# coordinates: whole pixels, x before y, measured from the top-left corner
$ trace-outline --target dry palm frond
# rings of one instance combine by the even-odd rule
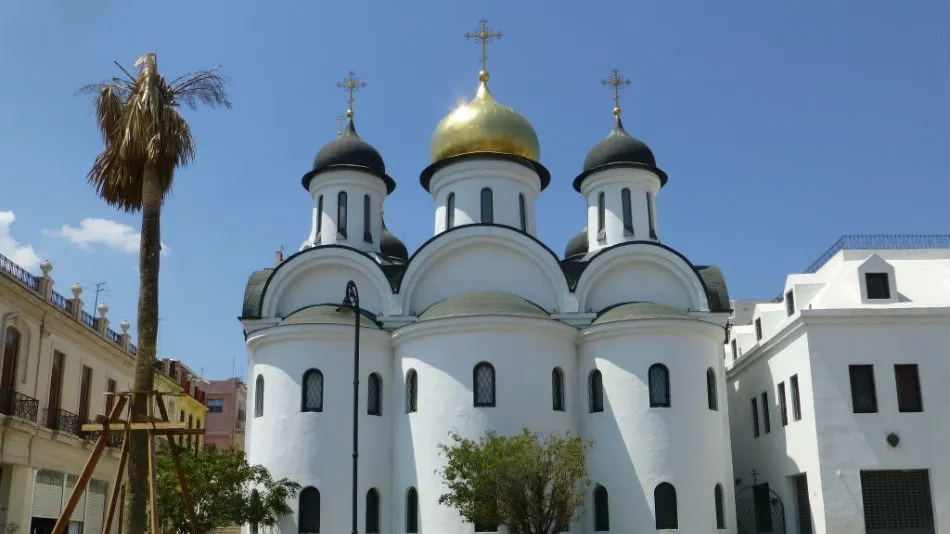
[[[171,190],[175,168],[185,166],[194,159],[196,148],[188,124],[178,111],[179,102],[193,109],[199,103],[215,106],[231,107],[225,93],[225,81],[217,68],[189,73],[176,79],[170,85],[158,73],[156,55],[150,52],[135,62],[140,71],[135,79],[114,78],[108,82],[84,86],[79,92],[95,94],[98,125],[106,146],[95,162],[88,175],[89,182],[94,185],[98,194],[111,205],[129,212],[136,211],[142,207],[142,173],[148,167],[158,170],[163,199]]]

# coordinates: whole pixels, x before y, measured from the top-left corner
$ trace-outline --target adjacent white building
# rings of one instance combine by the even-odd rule
[[[395,534],[497,531],[497,526],[465,524],[454,510],[437,504],[443,490],[438,449],[453,430],[475,440],[489,430],[511,435],[526,427],[539,432],[573,432],[595,442],[587,461],[591,486],[583,517],[570,532],[736,532],[723,348],[730,301],[720,270],[695,264],[660,240],[654,201],[668,179],[647,146],[624,131],[617,108],[611,133],[591,150],[572,185],[587,201],[586,225],[560,256],[536,238],[535,203],[552,179],[541,163],[537,135],[527,119],[493,99],[483,70],[476,97],[441,121],[431,141],[432,164],[421,172],[421,186],[433,195],[433,237],[412,254],[385,227],[381,206],[395,186],[378,151],[357,136],[352,116],[343,135],[322,148],[302,183],[314,200],[312,222],[299,252],[249,277],[242,316],[249,356],[249,412],[246,445],[250,461],[301,483],[304,488],[280,527],[281,532],[347,532],[350,528],[353,318],[337,311],[349,279],[357,284],[363,309],[359,396],[359,532]]]
[[[740,531],[764,531],[773,521],[777,533],[783,509],[788,532],[841,534],[930,533],[950,527],[950,346],[950,236],[844,236],[807,273],[788,276],[781,297],[771,302],[737,302],[726,350],[729,406]]]

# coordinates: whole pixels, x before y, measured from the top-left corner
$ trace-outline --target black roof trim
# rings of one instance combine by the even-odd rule
[[[383,181],[387,188],[387,193],[392,193],[396,186],[396,182],[386,174],[378,172],[371,168],[365,166],[349,164],[336,164],[310,171],[304,175],[301,180],[302,185],[308,192],[310,183],[317,175],[334,170],[347,169],[361,171],[376,177]]]
[[[550,172],[541,164],[532,160],[523,157],[510,154],[482,151],[476,151],[462,154],[442,159],[431,164],[423,170],[420,176],[420,183],[427,192],[429,191],[429,184],[432,177],[438,170],[450,164],[468,159],[477,158],[489,158],[515,162],[523,165],[531,169],[538,175],[540,182],[540,188],[542,191],[550,184]]]
[[[581,192],[581,186],[584,180],[591,175],[600,171],[615,168],[631,168],[648,170],[656,174],[659,178],[662,187],[666,185],[668,178],[667,174],[657,167],[642,163],[632,162],[615,162],[598,166],[583,172],[576,177],[573,181],[573,187],[577,192]]]

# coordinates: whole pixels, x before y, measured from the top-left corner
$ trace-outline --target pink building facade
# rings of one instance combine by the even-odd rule
[[[208,410],[206,418],[205,443],[223,449],[233,445],[243,451],[244,445],[247,389],[243,381],[236,377],[223,380],[211,380],[206,394]]]

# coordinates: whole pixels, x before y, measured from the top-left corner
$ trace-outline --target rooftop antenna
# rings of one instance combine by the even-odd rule
[[[107,283],[104,281],[93,284],[95,285],[95,299],[93,309],[97,309],[99,301],[100,294],[104,291],[104,287]]]
[[[232,364],[231,377],[234,377],[235,375],[235,370],[236,358],[233,352],[232,355]]]

